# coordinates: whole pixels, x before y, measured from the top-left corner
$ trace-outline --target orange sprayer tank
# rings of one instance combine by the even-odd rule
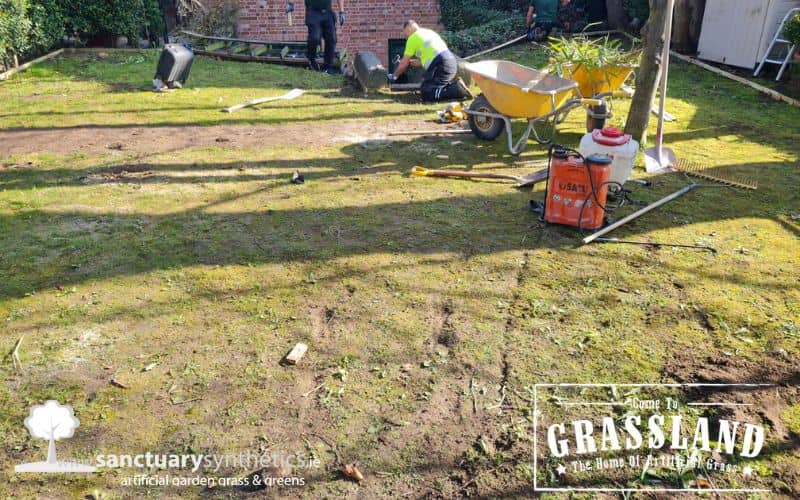
[[[544,212],[544,218],[546,222],[573,226],[582,229],[597,229],[603,225],[604,211],[608,190],[607,182],[610,176],[612,159],[606,155],[592,155],[585,159],[573,150],[554,149],[551,156]]]

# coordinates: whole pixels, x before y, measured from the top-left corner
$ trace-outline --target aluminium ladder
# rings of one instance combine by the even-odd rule
[[[760,63],[754,73],[754,76],[758,76],[766,63],[779,64],[781,65],[775,80],[779,82],[786,68],[791,62],[798,47],[791,42],[781,37],[785,23],[795,15],[800,12],[800,8],[792,8],[783,18],[776,33],[768,47]],[[774,49],[780,46],[786,47],[786,56],[782,59],[771,59],[770,57]]]

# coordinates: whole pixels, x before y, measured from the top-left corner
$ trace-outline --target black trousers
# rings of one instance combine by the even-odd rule
[[[423,76],[423,81],[421,85],[421,97],[423,101],[430,102],[444,100],[456,100],[461,97],[461,93],[456,82],[454,81],[457,73],[457,61],[454,55],[449,51],[436,56],[426,70]]]
[[[306,13],[305,21],[308,29],[307,48],[307,55],[310,65],[313,69],[319,69],[316,61],[317,55],[317,48],[323,38],[325,43],[324,50],[324,69],[328,69],[332,68],[335,54],[336,41],[336,18],[333,10],[315,10],[309,9]]]

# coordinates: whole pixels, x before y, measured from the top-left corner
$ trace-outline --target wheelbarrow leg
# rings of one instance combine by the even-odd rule
[[[502,115],[502,119],[504,120],[507,133],[507,139],[509,151],[512,156],[518,156],[525,149],[531,130],[530,125],[518,140],[514,144],[511,127],[511,120]]]

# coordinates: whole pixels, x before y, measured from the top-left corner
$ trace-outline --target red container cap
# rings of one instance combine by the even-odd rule
[[[613,127],[606,127],[601,130],[596,128],[592,133],[592,138],[595,143],[608,146],[619,146],[627,144],[631,139],[631,135],[623,133],[619,128]]]

